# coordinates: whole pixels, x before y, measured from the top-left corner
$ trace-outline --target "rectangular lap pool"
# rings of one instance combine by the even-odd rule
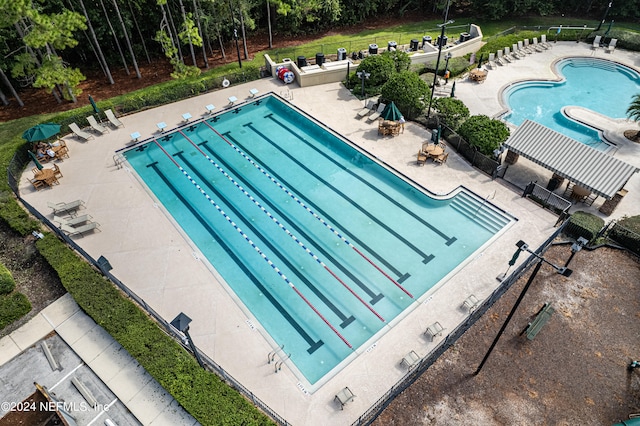
[[[460,190],[447,199],[433,199],[329,130],[271,94],[203,121],[186,126],[126,151],[124,155],[144,183],[223,278],[250,317],[254,317],[295,365],[294,372],[313,386],[376,335],[387,331],[393,319],[417,305],[420,298],[511,222],[512,218],[471,193]]]

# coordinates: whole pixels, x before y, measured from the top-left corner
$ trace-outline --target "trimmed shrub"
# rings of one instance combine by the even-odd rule
[[[0,330],[5,328],[5,327],[28,313],[31,309],[31,304],[25,295],[18,292],[3,296],[0,296]]]
[[[469,118],[460,125],[458,132],[469,144],[477,148],[482,154],[493,157],[493,153],[509,136],[509,130],[505,123],[498,120],[492,119],[484,115],[477,115]]]
[[[0,295],[5,295],[11,293],[15,287],[15,283],[13,278],[9,270],[0,262]]]
[[[30,234],[33,230],[40,229],[40,223],[30,217],[18,203],[12,193],[3,191],[0,191],[0,217],[14,230],[23,236]]]
[[[394,69],[395,67],[396,72],[400,72],[409,70],[411,64],[411,60],[409,55],[405,52],[398,50],[391,51],[386,51],[381,55],[388,56],[394,64]]]
[[[421,113],[427,105],[430,95],[430,90],[428,86],[416,73],[409,71],[405,71],[391,76],[381,89],[381,97],[387,104],[392,100],[407,119],[412,119]]]
[[[625,217],[617,222],[609,234],[609,238],[615,241],[624,247],[637,254],[640,254],[640,216]]]
[[[368,94],[371,95],[380,93],[380,86],[387,82],[392,75],[396,72],[395,64],[389,55],[370,55],[362,60],[358,68],[359,71],[364,71],[370,74],[369,78],[364,80],[365,89]],[[349,77],[349,87],[354,88],[354,93],[360,93],[360,90],[356,90],[355,88],[360,88],[362,83],[356,72],[351,74]]]
[[[587,212],[581,211],[577,211],[572,214],[570,218],[569,223],[565,226],[564,231],[565,234],[576,239],[582,237],[586,239],[590,242],[594,240],[600,231],[604,226],[604,220],[597,216]]]
[[[438,110],[440,121],[453,130],[457,130],[461,123],[469,117],[469,110],[461,100],[449,97],[437,98],[434,104],[436,109]]]

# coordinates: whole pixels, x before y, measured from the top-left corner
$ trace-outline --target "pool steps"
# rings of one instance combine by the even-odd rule
[[[496,233],[509,223],[510,219],[498,214],[491,206],[482,200],[474,197],[464,192],[459,192],[452,200],[450,206],[454,209],[492,233]]]

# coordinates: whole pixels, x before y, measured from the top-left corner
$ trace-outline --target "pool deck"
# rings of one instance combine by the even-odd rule
[[[94,258],[104,255],[113,267],[112,272],[168,321],[182,311],[192,318],[190,333],[196,345],[265,403],[293,425],[349,425],[405,374],[406,369],[400,366],[401,359],[412,350],[422,357],[428,354],[443,337],[437,337],[433,343],[422,335],[427,327],[437,320],[445,327],[444,335],[463,321],[467,314],[460,306],[471,293],[482,300],[498,286],[497,276],[504,272],[519,239],[536,248],[552,233],[557,217],[521,196],[513,184],[491,178],[471,167],[451,149],[448,162],[440,166],[428,161],[424,167],[416,166],[416,152],[431,135],[421,126],[407,122],[405,132],[395,137],[380,137],[375,124],[356,117],[364,104],[339,84],[300,88],[294,85],[287,88],[279,80],[268,78],[119,118],[126,126],[84,143],[66,136],[71,157],[58,164],[64,176],[54,188],[34,191],[27,180],[31,173],[27,168],[21,183],[22,197],[52,219],[47,202],[67,202],[77,199],[85,200],[87,214],[100,224],[101,231],[75,239]],[[255,320],[248,317],[219,282],[220,278],[183,236],[126,166],[122,168],[114,166],[114,153],[131,141],[130,133],[139,132],[143,139],[157,133],[156,123],[165,122],[168,130],[182,124],[182,114],[188,112],[196,118],[207,113],[204,106],[211,104],[224,108],[230,96],[237,96],[239,103],[249,99],[252,87],[263,93],[289,94],[293,104],[327,125],[379,159],[436,194],[448,194],[461,184],[515,217],[519,220],[491,244],[476,254],[460,269],[419,302],[381,338],[358,351],[360,355],[310,395],[286,364],[275,374],[273,364],[267,364],[267,356],[273,349]],[[463,100],[473,114],[497,115],[503,108],[497,98],[500,89],[513,82],[529,78],[555,78],[549,67],[556,58],[571,55],[591,56],[590,44],[557,43],[550,51],[535,54],[490,72],[484,85],[461,80],[456,83],[456,97]],[[640,192],[640,178],[636,173],[627,186],[630,191],[610,219],[638,211]],[[517,184],[546,171],[530,163],[527,167],[509,168],[508,178]],[[640,57],[619,49],[606,56],[601,49],[594,55],[620,61],[639,69]],[[334,401],[334,396],[347,385],[357,397],[341,411]],[[615,156],[629,162],[640,162],[636,146],[620,146]],[[597,201],[590,210],[596,211],[601,202]],[[633,126],[621,123],[620,128]]]

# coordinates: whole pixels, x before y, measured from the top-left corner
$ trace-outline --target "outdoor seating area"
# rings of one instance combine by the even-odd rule
[[[479,68],[475,68],[469,72],[469,79],[478,83],[482,83],[486,80],[488,73],[487,71]]]
[[[429,142],[423,144],[421,149],[418,153],[417,162],[418,165],[424,165],[428,159],[432,159],[436,163],[442,164],[446,162],[449,154],[446,151],[446,146],[442,143],[433,143]]]
[[[395,136],[400,134],[403,125],[399,122],[387,120],[379,120],[378,129],[378,134],[385,136]]]
[[[63,176],[60,170],[55,163],[52,168],[44,168],[40,169],[37,167],[32,168],[33,178],[29,180],[35,189],[38,190],[55,185],[59,184],[58,178],[64,177]]]

